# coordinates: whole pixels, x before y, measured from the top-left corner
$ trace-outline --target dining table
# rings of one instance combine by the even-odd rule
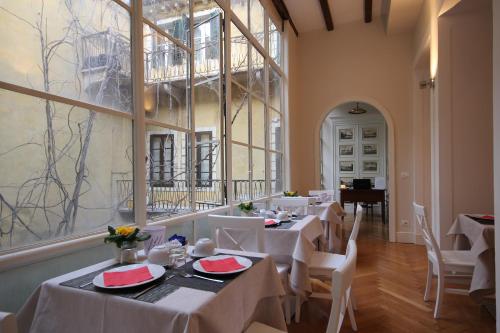
[[[495,228],[493,216],[481,214],[459,214],[447,234],[455,237],[454,244],[454,249],[459,250],[470,250],[475,259],[475,265],[469,292],[472,297],[479,297],[493,293],[495,289],[495,243],[494,238]]]
[[[280,330],[286,330],[281,299],[285,293],[272,257],[266,254],[218,249],[220,253],[244,256],[252,261],[252,266],[242,273],[219,277],[223,282],[216,282],[170,273],[168,268],[164,278],[151,289],[137,297],[138,293],[145,286],[129,288],[111,292],[100,289],[89,283],[98,273],[117,266],[115,258],[43,282],[34,292],[17,315],[19,331],[37,333],[119,332],[208,333],[228,333],[241,332],[255,320]],[[182,266],[184,272],[193,273],[193,260]]]

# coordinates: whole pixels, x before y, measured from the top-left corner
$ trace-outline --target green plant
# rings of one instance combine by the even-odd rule
[[[132,226],[120,226],[115,229],[111,226],[108,226],[109,235],[105,237],[104,242],[107,243],[115,243],[118,248],[121,248],[124,243],[131,243],[135,242],[144,241],[150,238],[152,236],[148,233],[141,233],[140,229]]]
[[[284,191],[283,193],[285,197],[297,197],[298,195],[298,191]]]
[[[254,207],[252,202],[244,203],[243,202],[238,205],[239,209],[243,212],[248,213],[254,210]]]

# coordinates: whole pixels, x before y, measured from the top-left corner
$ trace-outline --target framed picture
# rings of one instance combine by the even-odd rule
[[[342,156],[353,156],[354,154],[354,145],[350,144],[341,144],[343,145],[339,145],[339,155]]]
[[[347,173],[353,173],[354,171],[354,162],[353,160],[349,160],[347,161],[339,161],[339,166],[340,172]]]
[[[354,128],[341,128],[343,129],[339,129],[339,140],[342,141],[349,141],[354,139]]]
[[[362,170],[363,172],[376,173],[378,172],[378,161],[363,161]]]
[[[368,140],[377,139],[378,137],[378,128],[374,127],[368,127],[366,128],[362,128],[362,139],[364,140]]]
[[[353,185],[353,178],[351,177],[341,177],[339,178],[340,184],[338,185],[344,185],[348,188],[351,188]]]
[[[378,154],[378,146],[379,145],[370,143],[371,144],[363,144],[362,147],[362,151],[363,155],[372,156],[377,156]]]

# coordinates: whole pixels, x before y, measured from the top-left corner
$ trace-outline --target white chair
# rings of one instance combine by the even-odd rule
[[[286,333],[286,331],[282,331],[271,327],[266,325],[259,322],[252,322],[250,326],[243,332],[246,333]]]
[[[299,215],[302,211],[302,214],[307,215],[309,212],[309,206],[312,202],[313,206],[312,214],[316,214],[315,203],[315,199],[307,197],[282,197],[280,198],[275,198],[271,201],[275,207],[279,207],[282,210],[289,210],[292,212],[298,212]]]
[[[15,315],[11,313],[1,312],[0,313],[0,333],[17,333],[18,331],[17,323]]]
[[[230,249],[251,252],[265,253],[264,237],[265,227],[264,218],[260,217],[244,217],[234,216],[208,215],[208,221],[211,231],[213,240],[218,248],[222,248],[222,240],[231,243]],[[289,293],[289,279],[288,275],[291,267],[287,264],[276,264],[277,270],[281,278],[285,291]],[[291,314],[290,305],[294,296],[287,296],[285,302],[285,316],[287,323],[290,323]],[[245,233],[245,244],[237,240],[231,235],[231,231],[240,231]]]
[[[354,276],[356,271],[357,247],[354,240],[350,240],[348,244],[349,251],[346,255],[346,259],[336,270],[332,272],[332,305],[326,333],[338,333],[342,326],[343,320],[345,316],[345,312],[348,311],[352,328],[355,332],[357,329],[353,308],[351,301],[351,292]]]
[[[335,190],[309,190],[308,194],[311,196],[319,196],[326,195],[328,201],[333,201],[335,197]]]
[[[439,318],[440,314],[440,308],[442,303],[444,292],[464,295],[468,295],[468,289],[444,288],[445,280],[450,280],[454,282],[463,282],[471,279],[475,264],[473,256],[470,251],[460,251],[456,250],[448,251],[441,251],[428,224],[426,216],[426,209],[422,206],[414,203],[414,209],[418,226],[421,230],[423,239],[427,250],[428,264],[428,272],[424,297],[424,301],[428,301],[429,299],[433,276],[437,273],[438,282],[435,308],[434,313],[434,318]]]

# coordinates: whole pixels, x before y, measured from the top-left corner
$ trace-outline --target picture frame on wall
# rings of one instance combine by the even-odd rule
[[[341,173],[354,173],[355,171],[355,161],[351,160],[342,160],[344,161],[339,161],[339,169]]]
[[[354,138],[354,128],[341,128],[343,129],[339,129],[339,141],[352,141]]]
[[[366,127],[362,128],[362,139],[365,140],[374,140],[378,138],[378,128],[376,127]]]
[[[354,145],[352,144],[343,144],[339,145],[339,156],[354,156]]]
[[[362,147],[362,154],[365,156],[378,156],[378,144],[373,143],[369,143],[367,144],[363,144]]]
[[[378,161],[374,160],[367,160],[362,162],[362,172],[371,173],[378,173],[378,168],[379,164]]]
[[[348,188],[352,188],[353,184],[353,177],[340,177],[339,180],[339,185],[344,185]]]

